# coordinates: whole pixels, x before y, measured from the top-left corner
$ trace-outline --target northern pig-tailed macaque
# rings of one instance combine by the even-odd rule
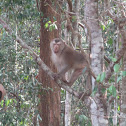
[[[77,51],[76,51],[65,43],[62,39],[58,38],[56,38],[52,40],[50,44],[51,52],[52,53],[51,57],[52,61],[57,69],[58,73],[54,75],[54,77],[55,79],[60,78],[64,81],[70,86],[72,86],[72,85],[76,79],[77,79],[79,75],[81,75],[83,70],[87,65],[87,61],[83,55],[83,54]],[[68,82],[66,81],[65,77],[65,73],[69,71],[69,70],[73,70],[73,72],[71,76],[71,77]]]
[[[3,86],[4,85],[0,84],[0,101],[3,100],[4,96],[6,95],[6,91]]]

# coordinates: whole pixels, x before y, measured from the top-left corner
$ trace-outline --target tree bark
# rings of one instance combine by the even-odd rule
[[[93,68],[93,72],[97,75],[96,76],[102,72],[103,57],[103,41],[101,28],[100,28],[98,20],[98,1],[96,0],[87,0],[85,6],[85,17],[87,21],[87,23],[91,31],[91,67]],[[97,86],[99,86],[98,89],[99,89],[94,98],[95,100],[95,102],[92,102],[90,107],[92,126],[106,126],[108,125],[108,121],[105,117],[104,119],[106,113],[107,113],[106,107],[104,107],[103,101],[100,99],[103,99],[102,94],[100,92],[100,85]],[[92,78],[92,91],[96,85],[94,78]]]
[[[120,113],[121,117],[120,122],[120,126],[125,126],[126,124],[126,78],[125,76],[122,80],[122,85],[121,98],[121,115]],[[124,71],[126,71],[126,54],[125,52],[123,59],[123,66],[124,64],[123,68],[124,66]]]
[[[39,122],[40,126],[59,126],[60,124],[60,87],[52,80],[50,78],[41,68],[39,71],[39,80],[42,84],[42,87],[46,89],[42,89],[41,90],[41,94],[39,95],[40,99],[39,109],[40,115],[42,119],[43,120]],[[51,4],[50,0],[46,0],[46,1],[41,0],[40,5],[41,17],[41,21],[40,38],[40,56],[41,58],[44,62],[45,63],[56,72],[56,71],[52,63],[50,58],[51,54],[50,47],[50,41],[55,38],[58,37],[59,37],[59,30],[56,29],[52,31],[50,31],[44,27],[45,23],[49,21],[54,22],[54,16],[59,24],[60,19],[56,13],[54,12],[50,6]],[[48,88],[50,89],[47,90],[47,88]]]

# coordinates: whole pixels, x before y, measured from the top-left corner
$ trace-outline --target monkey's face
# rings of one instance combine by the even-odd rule
[[[53,49],[54,53],[58,53],[60,49],[60,44],[56,43],[57,44],[53,44]]]
[[[57,38],[58,39],[54,39],[51,43],[50,45],[52,50],[55,54],[59,53],[64,49],[65,45],[65,43],[59,39]]]

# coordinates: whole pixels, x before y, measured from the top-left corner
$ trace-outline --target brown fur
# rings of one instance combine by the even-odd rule
[[[50,46],[52,54],[51,58],[58,71],[57,75],[56,73],[56,78],[58,77],[62,78],[66,83],[65,74],[65,73],[72,69],[73,70],[74,70],[69,81],[70,82],[67,82],[70,87],[73,83],[78,77],[82,72],[83,68],[86,66],[86,62],[85,58],[82,53],[81,53],[77,51],[76,51],[66,44],[61,39],[57,38],[53,40],[52,40],[50,44]],[[56,51],[54,50],[56,49]],[[58,48],[58,52],[57,50]],[[56,48],[55,47],[56,45]]]

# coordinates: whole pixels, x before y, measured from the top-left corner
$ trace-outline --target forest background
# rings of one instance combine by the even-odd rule
[[[126,51],[126,0],[50,0],[1,0],[0,3],[0,83],[5,87],[7,94],[0,104],[0,125],[3,126],[47,126],[114,126],[126,126]],[[50,47],[50,41],[55,38],[61,38],[66,41],[66,43],[76,50],[82,52],[84,56],[87,54],[87,60],[92,72],[86,72],[86,66],[83,71],[83,75],[79,77],[72,87],[67,86],[62,80],[54,80],[53,75],[56,70],[50,58],[51,54]],[[70,73],[66,76],[69,80]]]

